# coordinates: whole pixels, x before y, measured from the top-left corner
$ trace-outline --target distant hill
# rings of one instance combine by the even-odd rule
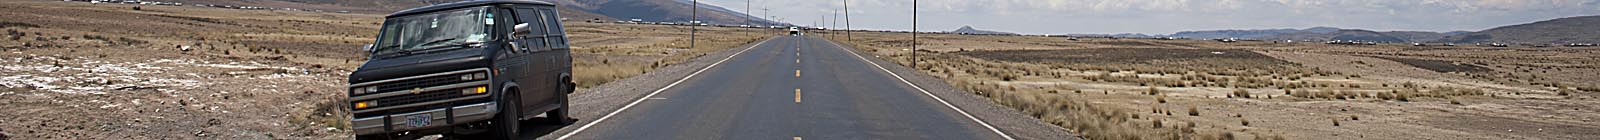
[[[689,0],[542,0],[559,5],[563,17],[576,20],[583,19],[600,19],[604,20],[631,19],[635,18],[655,22],[689,22],[693,5]],[[429,5],[461,1],[465,0],[171,0],[175,2],[194,4],[253,6],[306,9],[333,11],[348,11],[360,13],[385,14],[401,10]],[[756,23],[775,24],[779,23],[703,3],[699,5],[701,22],[717,24],[735,24]]]
[[[557,3],[566,7],[578,9],[611,17],[617,19],[640,19],[645,21],[664,22],[684,22],[691,21],[691,11],[694,7],[692,2],[688,0],[551,0],[551,2]],[[712,24],[782,24],[776,22],[734,11],[720,7],[702,3],[698,6],[700,11],[699,16],[701,21]]]
[[[1293,33],[1306,32],[1306,30],[1286,29],[1268,29],[1264,30],[1195,30],[1195,32],[1183,32],[1173,33],[1173,35],[1166,35],[1166,37],[1193,38],[1253,38],[1272,37],[1272,35],[1283,35],[1283,33]]]
[[[1272,40],[1352,40],[1382,42],[1436,42],[1441,39],[1454,35],[1466,34],[1472,32],[1460,31],[1443,33],[1420,31],[1392,31],[1380,32],[1367,30],[1353,29],[1345,29],[1329,27],[1315,27],[1304,29],[1275,29],[1253,30],[1224,30],[1202,31],[1191,31],[1179,32],[1169,36],[1174,37],[1204,39],[1217,38],[1232,38],[1249,39]]]
[[[953,31],[950,31],[950,33],[965,34],[986,35],[1016,35],[1016,33],[1003,32],[982,30],[975,29],[969,26],[964,26],[960,28]]]
[[[1489,42],[1528,43],[1558,43],[1562,44],[1571,43],[1600,43],[1600,16],[1581,16],[1577,17],[1570,17],[1509,26],[1504,26],[1482,31],[1448,37],[1442,41],[1464,43]]]
[[[1409,40],[1389,35],[1390,32],[1378,32],[1366,30],[1344,29],[1325,33],[1309,32],[1301,32],[1275,35],[1257,38],[1250,38],[1252,39],[1275,40],[1353,40],[1362,41],[1385,42],[1408,42]]]
[[[1427,42],[1425,43],[1439,42],[1438,40],[1442,39],[1449,36],[1470,33],[1470,32],[1459,31],[1453,32],[1440,33],[1436,32],[1414,31],[1390,31],[1386,32],[1380,32],[1383,34],[1401,40],[1405,42]]]
[[[1304,29],[1227,30],[1197,31],[1186,31],[1176,33],[1168,36],[1176,37],[1204,39],[1213,38],[1230,38],[1276,40],[1353,40],[1383,42],[1443,42],[1466,43],[1494,42],[1515,43],[1554,43],[1558,44],[1577,43],[1600,43],[1600,20],[1600,16],[1580,16],[1555,19],[1524,24],[1504,26],[1476,32],[1458,31],[1440,33],[1436,32],[1416,31],[1391,31],[1379,32],[1367,30],[1351,29],[1343,29],[1328,27],[1320,27]]]

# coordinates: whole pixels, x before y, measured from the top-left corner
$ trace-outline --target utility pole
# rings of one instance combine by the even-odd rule
[[[763,11],[763,17],[764,17],[769,21],[771,21],[775,19],[775,17],[770,16],[770,9],[768,9],[764,4]],[[760,27],[766,30],[770,30],[771,25],[772,26],[770,22],[763,25],[767,27]]]
[[[692,0],[692,6],[690,26],[691,28],[690,48],[694,48],[695,46],[695,38],[696,26],[698,26],[698,18],[697,14],[698,8],[698,4],[697,0]]]
[[[751,3],[751,0],[747,0],[746,9],[746,21],[745,25],[747,26],[751,25],[751,21],[755,19],[749,19],[747,18],[752,17],[753,11],[752,12],[750,7]],[[750,32],[747,31],[745,32],[746,36],[749,36]],[[742,29],[745,30],[749,30],[747,29]]]
[[[834,30],[837,31],[838,23],[838,15],[839,13],[837,9],[835,9],[832,14],[833,14],[833,19],[830,27],[829,28],[830,30]],[[832,38],[837,38],[838,33],[834,32],[830,32]]]
[[[917,44],[917,37],[916,37],[918,33],[917,26],[917,15],[916,0],[913,0],[913,21],[912,19],[913,25],[912,23],[913,28],[911,42],[912,53],[911,58],[912,68],[914,69],[918,69],[917,64]]]
[[[844,0],[844,4],[845,22],[846,28],[844,32],[845,32],[846,36],[846,42],[848,43],[852,38],[851,39],[850,29],[851,31],[850,23],[848,5],[848,0]]]

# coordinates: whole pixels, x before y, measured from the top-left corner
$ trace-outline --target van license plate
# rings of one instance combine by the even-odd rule
[[[432,119],[433,119],[431,114],[429,113],[425,113],[423,114],[411,115],[406,117],[407,119],[407,125],[414,128],[416,127],[420,127],[427,126],[431,123]]]

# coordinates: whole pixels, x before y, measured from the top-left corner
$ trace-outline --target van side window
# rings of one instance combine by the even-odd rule
[[[499,30],[507,31],[506,34],[509,34],[515,23],[519,23],[514,19],[517,19],[511,9],[498,9],[497,12],[498,17],[494,17],[497,23],[495,23],[501,26]],[[520,43],[525,41],[520,39],[527,35],[513,35],[506,39],[514,44],[510,46],[511,48],[511,53],[518,53],[523,52],[528,50],[525,44]]]
[[[568,48],[566,41],[565,34],[560,22],[559,17],[555,11],[546,7],[545,9],[540,9],[541,13],[545,18],[548,24],[546,25],[549,34],[547,38],[549,45],[553,48],[559,49],[563,49]]]
[[[534,9],[520,8],[516,8],[517,19],[517,23],[526,23],[533,29],[528,35],[521,37],[525,46],[533,51],[542,51],[548,49],[545,38],[546,32],[545,28],[546,26],[541,19],[543,19]]]

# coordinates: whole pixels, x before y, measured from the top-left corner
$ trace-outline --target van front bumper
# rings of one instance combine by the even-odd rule
[[[455,126],[462,126],[465,124],[489,120],[498,112],[496,102],[488,102],[484,103],[471,104],[428,110],[413,112],[391,114],[380,116],[352,119],[352,127],[356,135],[385,134],[396,132],[401,132],[423,130],[432,130],[438,128],[447,128]],[[426,114],[431,118],[430,123],[426,125],[413,127],[409,123],[408,117]]]

